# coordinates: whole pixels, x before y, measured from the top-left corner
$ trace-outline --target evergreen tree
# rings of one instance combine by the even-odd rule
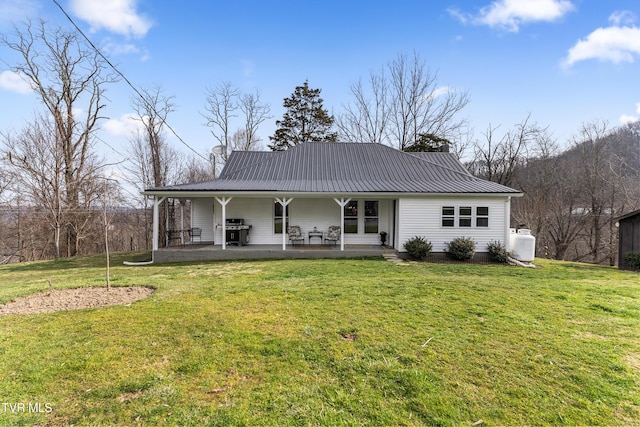
[[[323,100],[320,96],[321,89],[310,89],[307,80],[302,86],[298,86],[290,97],[284,99],[283,105],[287,110],[284,114],[282,120],[276,121],[277,129],[274,135],[269,137],[272,143],[269,148],[275,151],[282,151],[303,142],[337,142],[337,132],[332,132],[334,119],[323,106]]]
[[[439,152],[443,151],[445,146],[451,145],[451,143],[448,139],[440,137],[436,135],[432,134],[419,134],[416,142],[415,143],[404,148],[403,151],[408,152]]]

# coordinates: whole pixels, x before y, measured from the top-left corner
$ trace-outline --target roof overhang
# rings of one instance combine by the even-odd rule
[[[201,191],[154,190],[146,190],[142,194],[150,196],[187,199],[202,198],[210,198],[223,196],[265,198],[270,198],[281,197],[285,195],[292,197],[313,198],[354,197],[399,198],[404,197],[427,197],[431,198],[440,197],[496,197],[503,198],[524,196],[522,192],[506,193],[482,193],[478,192],[468,193],[421,193],[379,192],[298,192],[276,191],[209,191],[205,190]]]

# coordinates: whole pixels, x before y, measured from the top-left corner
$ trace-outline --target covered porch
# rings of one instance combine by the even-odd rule
[[[238,250],[242,250],[243,257],[252,257],[251,251],[257,252],[256,258],[337,257],[336,252],[347,252],[343,256],[379,256],[382,243],[394,247],[396,220],[396,199],[388,195],[298,194],[283,196],[279,194],[217,194],[213,193],[203,193],[179,194],[180,200],[189,200],[190,211],[186,222],[181,219],[178,230],[171,230],[167,225],[167,231],[186,232],[198,231],[197,239],[187,238],[166,239],[167,247],[163,249],[160,244],[165,238],[158,233],[158,213],[162,202],[179,196],[172,194],[154,195],[154,216],[153,243],[154,259],[161,262],[194,259],[234,259],[239,257]],[[296,241],[288,232],[290,227],[297,228],[301,233]],[[296,251],[290,256],[283,256],[283,252]],[[234,251],[228,257],[224,255],[224,251]],[[334,231],[333,239],[328,235]],[[203,252],[212,252],[209,256]]]

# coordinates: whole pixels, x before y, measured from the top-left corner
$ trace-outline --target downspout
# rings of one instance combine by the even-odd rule
[[[526,267],[535,268],[537,267],[533,264],[529,263],[525,263],[508,256],[507,258],[508,262],[516,265],[522,267]]]
[[[510,247],[510,223],[511,201],[511,196],[508,196],[505,202],[505,212],[504,219],[505,217],[504,230],[504,244],[507,254],[510,253],[511,248]]]

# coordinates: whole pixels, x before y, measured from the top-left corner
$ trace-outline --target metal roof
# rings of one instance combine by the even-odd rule
[[[369,143],[343,143],[309,142],[292,147],[286,151],[264,152],[252,152],[234,151],[230,156],[219,178],[212,181],[161,187],[148,190],[153,192],[164,191],[258,191],[281,192],[355,193],[370,192],[425,193],[496,193],[519,194],[517,190],[472,176],[452,153],[406,153],[381,144]]]

